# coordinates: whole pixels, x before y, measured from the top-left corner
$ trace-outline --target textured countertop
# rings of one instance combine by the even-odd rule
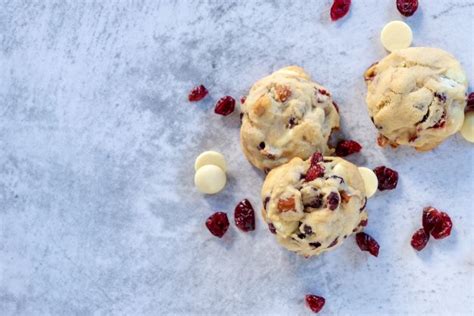
[[[88,1],[2,1],[0,8],[0,315],[309,315],[302,301],[306,293],[320,294],[328,299],[321,315],[474,315],[474,291],[473,146],[456,134],[432,152],[422,154],[406,148],[382,150],[374,144],[376,133],[366,113],[362,73],[370,64],[386,55],[378,40],[382,26],[392,19],[403,19],[392,0],[354,1],[349,15],[336,24],[329,19],[330,1],[112,1],[101,4]],[[264,176],[248,164],[239,148],[239,113],[224,118],[213,114],[213,103],[227,93],[237,98],[244,94],[253,82],[281,66],[299,64],[331,91],[341,110],[345,135],[362,143],[364,152],[349,159],[368,168],[386,164],[401,173],[398,189],[376,194],[368,203],[370,220],[367,230],[382,245],[378,259],[358,250],[352,237],[335,251],[307,260],[280,248],[261,220],[259,211],[256,231],[245,235],[232,226],[222,240],[211,236],[204,226],[205,219],[217,209],[232,214],[236,202],[248,197],[258,211],[260,204],[259,191]],[[462,62],[469,79],[473,80],[473,1],[420,1],[418,13],[406,20],[413,29],[415,46],[435,46],[449,51]],[[221,151],[229,161],[228,184],[223,192],[214,196],[201,196],[193,186],[194,158],[208,148]],[[419,254],[409,246],[411,235],[420,225],[422,206],[433,205],[450,213],[454,223],[453,235],[447,239],[432,242]],[[210,89],[210,97],[193,105],[186,100],[189,89],[202,82]]]

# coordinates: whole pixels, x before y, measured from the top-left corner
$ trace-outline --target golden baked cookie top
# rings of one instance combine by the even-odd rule
[[[279,70],[255,83],[250,90],[241,108],[243,114],[241,130],[241,146],[246,157],[253,165],[260,169],[271,169],[287,162],[294,157],[308,158],[313,152],[318,151],[328,154],[332,152],[327,143],[332,130],[339,127],[339,114],[328,90],[311,80],[301,67],[291,66]]]

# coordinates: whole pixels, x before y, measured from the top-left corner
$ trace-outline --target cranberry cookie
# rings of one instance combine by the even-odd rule
[[[339,114],[328,90],[312,81],[301,67],[291,66],[279,70],[255,83],[249,93],[241,107],[243,113],[241,131],[241,146],[246,157],[253,165],[260,169],[271,169],[287,162],[294,157],[300,157],[306,160],[315,150],[328,154],[332,152],[327,143],[332,130],[339,127]]]
[[[278,242],[284,247],[306,257],[320,254],[325,251],[333,249],[342,243],[344,239],[353,233],[361,231],[367,224],[367,213],[365,209],[367,200],[363,180],[356,166],[342,158],[334,157],[324,157],[318,153],[314,153],[308,160],[304,161],[300,158],[294,158],[288,163],[273,169],[266,177],[261,193],[263,204],[262,214],[270,229],[276,236]]]
[[[459,62],[450,54],[440,49],[424,47],[415,47],[395,51],[368,69],[364,76],[369,90],[366,99],[370,116],[379,133],[378,143],[382,146],[389,144],[394,148],[400,144],[412,146],[421,151],[430,150],[439,145],[443,140],[460,130],[463,124],[466,101],[467,78]]]

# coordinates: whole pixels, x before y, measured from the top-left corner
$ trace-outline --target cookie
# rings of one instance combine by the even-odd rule
[[[279,70],[255,83],[252,87],[241,108],[243,116],[240,136],[242,149],[248,160],[259,169],[268,170],[283,164],[295,157],[308,158],[313,152],[318,151],[328,154],[333,153],[327,144],[332,130],[339,127],[339,116],[337,108],[327,89],[312,81],[301,67],[291,66]]]
[[[395,51],[372,66],[366,71],[364,77],[367,84],[368,91],[366,100],[370,117],[380,134],[378,140],[379,145],[384,146],[388,144],[394,147],[401,145],[409,145],[420,151],[427,151],[437,146],[445,139],[456,132],[462,127],[466,102],[467,78],[459,62],[450,54],[440,49],[424,47],[415,47]]]
[[[344,239],[353,233],[361,231],[367,223],[367,213],[365,208],[367,200],[363,180],[356,166],[342,158],[334,157],[324,157],[318,153],[314,153],[309,160],[305,161],[298,157],[285,164],[274,169],[268,174],[264,182],[261,194],[263,203],[262,214],[270,229],[276,236],[278,242],[284,247],[306,257],[317,255],[335,248],[342,243]]]

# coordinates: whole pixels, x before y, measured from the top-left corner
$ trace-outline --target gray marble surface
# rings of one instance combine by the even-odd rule
[[[302,299],[307,292],[325,296],[328,301],[321,315],[474,315],[473,147],[456,134],[432,152],[421,154],[409,149],[383,150],[374,145],[376,133],[366,113],[362,75],[366,67],[386,54],[377,39],[382,26],[392,19],[402,19],[392,1],[354,1],[349,16],[336,24],[328,19],[330,1],[84,1],[0,1],[0,315],[308,315]],[[318,258],[305,260],[278,247],[259,216],[256,231],[245,235],[232,226],[223,240],[212,237],[203,225],[206,218],[217,209],[232,213],[235,203],[247,197],[258,207],[262,175],[247,163],[239,147],[239,114],[223,118],[213,114],[213,103],[223,95],[242,96],[254,81],[283,65],[299,64],[332,92],[341,109],[344,133],[364,145],[363,153],[349,159],[369,167],[385,164],[401,172],[399,186],[395,191],[379,193],[369,201],[370,221],[367,231],[379,241],[381,249],[378,259],[359,251],[351,237],[341,247]],[[473,0],[421,1],[417,15],[406,20],[414,30],[414,45],[440,47],[453,53],[462,63],[471,81],[473,77]],[[229,161],[228,186],[217,196],[202,196],[193,187],[193,158],[206,149],[220,150]],[[451,238],[430,243],[422,253],[416,253],[409,244],[411,233],[420,226],[421,208],[430,204],[450,212],[455,226]],[[203,82],[212,93],[203,103],[189,104],[186,99],[189,88]]]

